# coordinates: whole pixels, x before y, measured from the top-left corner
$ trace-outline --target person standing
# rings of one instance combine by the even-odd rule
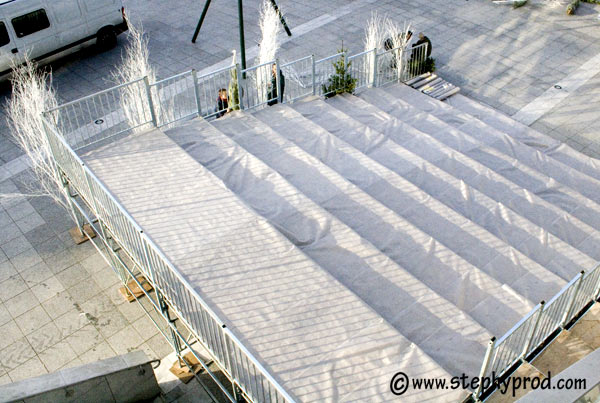
[[[432,52],[432,45],[430,40],[427,36],[426,37],[422,31],[418,35],[418,41],[414,44],[412,46],[413,48],[417,47],[426,43],[427,45],[427,57],[430,57]],[[416,49],[413,49],[413,59],[415,55],[415,53]]]
[[[216,118],[219,118],[223,116],[228,110],[228,97],[227,90],[223,88],[218,91],[217,105],[216,110]]]
[[[269,90],[267,95],[268,97],[268,105],[270,106],[274,105],[278,103],[278,99],[277,76],[277,68],[276,64],[273,64],[271,70],[271,82],[269,86]],[[282,71],[279,69],[279,77],[281,93],[281,98],[283,101],[283,97],[285,85],[285,78]]]

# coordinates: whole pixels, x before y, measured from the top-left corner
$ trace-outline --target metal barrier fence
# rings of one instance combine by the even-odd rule
[[[356,90],[367,87],[373,86],[374,66],[376,55],[376,50],[369,50],[349,57],[348,59],[350,74],[356,81]]]
[[[377,68],[375,69],[376,79],[376,86],[381,86],[395,82],[405,82],[426,72],[427,48],[427,43],[425,43],[409,48],[395,48],[378,54],[376,58],[376,64]]]
[[[523,361],[532,353],[553,337],[581,313],[586,306],[600,297],[600,264],[587,273],[581,272],[567,284],[547,303],[543,301],[539,304],[502,337],[497,340],[493,337],[489,344],[480,373],[480,377],[489,376],[494,372],[498,378],[516,364]],[[477,399],[485,392],[480,385],[474,394]]]
[[[235,102],[230,92],[238,88],[238,76],[239,66],[234,65],[223,68],[216,71],[196,77],[195,82],[198,109],[197,110],[198,115],[207,118],[213,118],[225,112],[226,109],[218,106],[217,100],[220,89],[226,89],[229,95],[228,108],[234,108],[239,102]],[[193,70],[192,75],[197,75]]]
[[[278,95],[282,93],[280,88],[282,84],[279,78],[281,75],[272,73],[273,66],[275,66],[276,72],[279,73],[279,63],[275,60],[242,70],[242,76],[239,80],[241,89],[242,109],[248,109],[255,108],[267,104],[272,104],[278,101]]]
[[[147,126],[153,122],[153,111],[148,102],[148,91],[147,78],[140,79],[105,90],[65,104],[47,111],[46,117],[53,122],[72,148],[76,150],[119,134]]]
[[[149,85],[152,96],[152,100],[155,111],[157,122],[157,126],[161,127],[178,121],[187,118],[198,115],[199,105],[198,106],[199,99],[196,91],[198,87],[195,83],[195,71],[191,70]]]
[[[342,57],[346,57],[344,53],[337,53],[337,54],[315,61],[314,78],[316,89],[316,95],[324,96],[331,95],[335,90],[335,88],[327,90],[326,87],[330,85],[330,79],[335,73],[334,63],[338,62]]]
[[[212,119],[222,115],[229,109],[249,109],[279,102],[292,102],[310,95],[330,96],[341,84],[331,80],[335,73],[334,64],[342,58],[350,64],[348,73],[356,82],[356,90],[371,86],[382,86],[393,82],[406,81],[420,74],[426,57],[426,43],[409,50],[394,49],[377,55],[375,49],[350,56],[340,53],[318,60],[312,55],[284,64],[276,60],[242,70],[237,64],[200,76],[192,70],[152,83],[145,77],[62,105],[46,112],[46,117],[53,122],[72,148],[76,150],[123,133],[153,126],[161,127],[196,116]],[[220,90],[226,90],[228,98],[227,106],[218,102]],[[274,64],[277,72],[275,81],[272,69]],[[279,71],[286,80],[281,81]]]
[[[292,402],[293,400],[231,332],[226,326],[182,276],[154,243],[101,182],[88,168],[63,138],[53,129],[51,124],[44,120],[47,136],[57,167],[64,172],[70,183],[99,220],[110,230],[115,240],[131,257],[144,274],[163,295],[180,318],[195,334],[212,355],[220,366],[225,369],[235,382],[249,398],[255,401]]]
[[[316,90],[314,78],[315,64],[314,54],[300,59],[287,63],[281,65],[281,70],[285,78],[285,87],[283,93],[283,102],[292,102],[310,95],[316,94]]]

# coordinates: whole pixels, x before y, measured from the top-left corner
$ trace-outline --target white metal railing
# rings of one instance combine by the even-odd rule
[[[326,91],[325,86],[328,85],[330,77],[331,77],[335,74],[335,70],[334,63],[338,62],[341,58],[347,56],[342,52],[335,54],[315,61],[314,77],[313,80],[315,81],[316,89],[316,95],[325,96],[331,95],[334,91],[332,90]]]
[[[348,60],[350,72],[351,76],[356,80],[356,90],[363,88],[373,86],[374,63],[373,59],[376,54],[376,50],[369,50],[349,57]]]
[[[600,295],[600,264],[587,273],[581,272],[567,284],[550,300],[546,303],[540,303],[503,336],[499,339],[492,338],[489,344],[480,373],[480,377],[489,376],[493,373],[499,377],[516,364],[522,361],[545,343],[551,340],[589,304],[598,299]],[[475,393],[475,397],[479,398],[484,391],[481,385]]]
[[[283,94],[283,102],[292,102],[310,95],[316,94],[316,90],[314,78],[315,64],[315,58],[313,54],[281,65],[281,70],[285,78],[286,82]]]
[[[208,119],[219,117],[229,109],[250,109],[277,102],[292,102],[310,95],[331,95],[332,91],[323,90],[335,73],[334,63],[344,57],[350,64],[349,75],[356,80],[356,90],[371,86],[382,86],[393,82],[406,81],[420,74],[426,59],[426,44],[406,50],[396,49],[377,54],[375,49],[348,57],[342,52],[317,60],[311,55],[282,65],[277,59],[242,71],[238,65],[229,66],[201,76],[192,70],[152,83],[145,77],[91,95],[59,106],[46,112],[46,116],[53,122],[72,148],[76,150],[130,131],[154,126],[161,127],[196,116],[201,116]],[[221,89],[226,89],[229,98],[227,108],[218,106],[218,96]],[[278,73],[274,81],[272,70],[273,64]],[[232,95],[236,90],[238,94],[237,101]],[[285,82],[280,80],[281,72]]]
[[[78,149],[128,131],[146,126],[153,123],[153,110],[147,101],[147,79],[141,78],[131,82],[114,87],[56,107],[46,112],[47,117],[56,124],[58,129],[72,148]],[[130,106],[124,109],[124,103]]]
[[[239,66],[234,65],[223,68],[210,73],[199,76],[192,70],[192,74],[197,76],[195,80],[195,92],[197,95],[197,115],[207,118],[213,118],[225,112],[226,108],[219,108],[217,103],[218,93],[220,89],[227,89],[229,96],[232,89],[238,86],[238,76]],[[237,107],[237,103],[230,97],[228,104],[229,108]]]
[[[144,274],[163,295],[177,314],[211,353],[221,367],[225,369],[235,382],[249,398],[255,401],[294,402],[287,393],[262,366],[255,357],[251,354],[175,268],[160,249],[117,201],[111,193],[84,163],[66,141],[54,129],[48,121],[44,120],[48,140],[56,163],[88,206],[112,233],[116,242],[124,248]]]
[[[273,60],[265,63],[242,70],[242,77],[237,77],[240,83],[242,103],[243,109],[249,109],[258,107],[270,103],[277,102],[279,93],[278,88],[281,84],[276,73],[277,80],[273,80],[273,72],[272,74],[273,64],[279,72],[279,67],[277,61]]]

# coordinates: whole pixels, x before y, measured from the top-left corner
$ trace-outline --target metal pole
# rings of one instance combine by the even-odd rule
[[[156,114],[153,101],[151,92],[151,88],[149,82],[148,76],[144,76],[143,80],[145,84],[146,91],[151,117],[152,122],[155,127],[158,127]]]
[[[600,299],[600,264],[598,264],[592,271],[590,274],[595,273],[593,272],[598,273],[598,278],[597,283],[592,290],[592,297],[595,302],[599,297]]]
[[[199,21],[196,28],[192,39],[192,43],[195,43],[200,30],[207,13],[209,7],[211,2],[211,0],[207,0],[204,7]]]
[[[535,323],[527,338],[527,342],[521,355],[522,358],[526,357],[528,353],[534,338],[539,325],[540,320],[545,306],[545,301],[541,301],[539,305],[538,315],[535,321]]]
[[[311,55],[312,75],[312,95],[316,95],[317,91],[316,86],[316,71],[315,58],[314,54]]]
[[[242,0],[238,0],[238,10],[239,26],[240,44],[240,48],[241,64],[242,70],[246,70],[246,65],[245,42],[244,32],[243,17],[243,7]]]
[[[244,109],[243,96],[243,92],[244,94],[243,88],[244,80],[242,76],[242,71],[239,63],[236,63],[235,67],[236,71],[236,76],[238,91],[238,95],[239,109],[242,110]]]
[[[201,105],[200,96],[198,88],[197,75],[197,71],[194,69],[192,69],[192,76],[194,84],[194,90],[197,108],[198,114],[198,116],[201,116]]]
[[[577,284],[575,291],[572,296],[567,309],[562,319],[561,324],[561,328],[563,328],[570,319],[571,312],[573,308],[574,304],[582,283],[584,276],[584,271],[582,270],[579,275],[580,275],[580,278]]]
[[[164,316],[171,326],[169,326],[170,333],[173,340],[173,345],[176,351],[180,364],[181,366],[181,359],[180,354],[182,350],[181,345],[179,339],[177,335],[173,329],[175,326],[175,320],[171,319],[168,304],[165,302],[161,292],[160,292],[158,288],[155,288],[157,299],[160,303],[160,309]]]
[[[495,347],[496,338],[494,335],[489,342],[482,366],[479,376],[479,385],[477,389],[474,393],[475,400],[478,400],[480,394],[482,390],[483,384],[483,378],[487,372],[490,364],[491,358],[493,352]]]
[[[282,103],[283,99],[281,91],[281,83],[282,85],[280,78],[281,72],[280,70],[279,59],[275,59],[276,71],[276,81],[277,97],[277,101],[278,103]]]
[[[290,37],[293,35],[292,34],[288,26],[287,25],[285,20],[275,1],[276,0],[270,0],[271,3],[274,9],[279,17],[282,24],[288,36]]]

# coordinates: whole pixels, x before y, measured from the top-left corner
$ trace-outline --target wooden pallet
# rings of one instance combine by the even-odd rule
[[[453,95],[457,94],[460,90],[460,88],[446,81],[435,74],[431,73],[426,73],[407,81],[406,84],[427,95],[439,100],[443,100]]]
[[[132,302],[136,300],[136,298],[140,298],[145,295],[144,291],[141,289],[136,281],[132,279],[127,283],[127,287],[124,286],[119,288],[119,292],[128,302]],[[153,290],[152,286],[146,279],[143,275],[138,275],[137,278],[138,281],[143,287],[146,292],[149,292]]]

